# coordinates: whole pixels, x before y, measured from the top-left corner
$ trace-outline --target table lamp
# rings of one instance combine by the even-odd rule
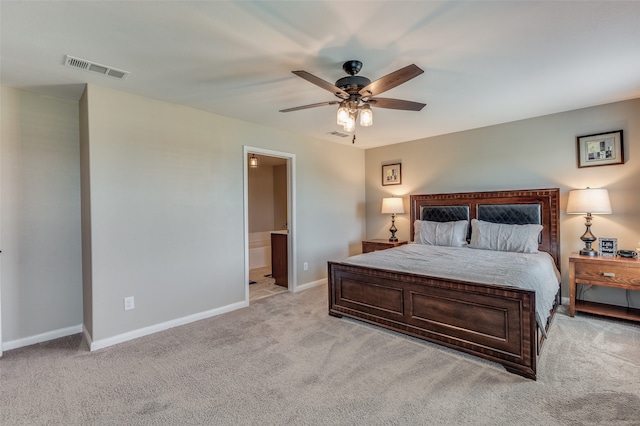
[[[585,219],[586,232],[580,238],[585,243],[585,247],[580,252],[581,255],[594,256],[598,254],[596,250],[592,248],[592,243],[597,239],[591,232],[590,228],[591,226],[592,214],[611,214],[612,212],[607,189],[597,188],[588,188],[584,189],[579,189],[570,191],[567,206],[567,214],[586,214]]]
[[[391,232],[391,236],[389,239],[390,242],[396,242],[399,240],[395,235],[397,229],[395,226],[395,214],[404,214],[403,200],[400,198],[391,197],[389,198],[383,198],[382,205],[382,214],[391,214],[392,224],[389,230]]]

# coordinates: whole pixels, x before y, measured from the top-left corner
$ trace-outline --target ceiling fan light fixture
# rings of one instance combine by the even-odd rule
[[[372,110],[368,104],[364,104],[360,109],[360,125],[364,127],[372,126],[373,122],[373,114]]]
[[[414,64],[408,65],[372,82],[369,78],[358,75],[363,63],[354,59],[343,63],[343,69],[349,75],[339,79],[333,84],[303,70],[292,71],[292,73],[333,94],[341,100],[336,100],[283,109],[279,112],[290,112],[323,106],[340,104],[336,114],[336,123],[342,126],[345,132],[354,132],[359,113],[360,115],[360,125],[364,127],[373,126],[373,116],[371,105],[381,108],[414,111],[420,111],[426,104],[398,99],[380,98],[376,97],[386,91],[406,82],[425,72]]]
[[[340,125],[345,125],[348,119],[349,115],[349,110],[346,105],[345,102],[341,102],[340,106],[337,111],[337,124]]]
[[[355,130],[356,118],[355,114],[351,113],[349,113],[346,121],[343,126],[344,131],[348,132],[352,132]]]

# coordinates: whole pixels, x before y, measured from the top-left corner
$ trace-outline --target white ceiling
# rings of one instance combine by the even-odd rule
[[[374,80],[413,62],[426,72],[381,96],[427,103],[421,112],[374,109],[374,126],[356,129],[356,147],[369,148],[590,106],[640,97],[640,1],[482,1],[460,2],[403,1],[196,1],[69,1],[4,1],[0,2],[1,28],[1,84],[78,100],[85,82],[196,108],[334,142],[351,144],[351,138],[340,138],[327,133],[341,129],[335,122],[335,105],[284,113],[280,109],[337,99],[332,94],[290,73],[302,69],[332,83],[344,75],[342,62],[355,58],[365,63],[360,74]],[[62,66],[67,54],[131,72],[125,81]]]

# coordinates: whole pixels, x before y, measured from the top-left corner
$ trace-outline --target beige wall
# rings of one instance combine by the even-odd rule
[[[248,199],[249,217],[248,224],[250,233],[278,230],[286,228],[284,225],[287,220],[287,168],[286,164],[280,165],[271,165],[264,161],[255,168],[248,168]],[[257,156],[260,158],[266,158],[262,156]],[[282,158],[282,162],[286,161]]]
[[[296,188],[297,218],[295,238],[298,264],[294,265],[299,285],[323,279],[326,275],[326,260],[346,257],[364,236],[364,218],[361,206],[364,202],[364,151],[352,147],[306,138],[184,107],[90,85],[87,89],[91,225],[93,339],[106,339],[175,319],[240,303],[245,300],[244,194],[243,173],[245,162],[243,145],[294,154],[297,165]],[[136,308],[132,311],[123,311],[123,297],[135,296]],[[303,271],[302,262],[308,262],[309,270]]]
[[[80,102],[47,97],[20,90],[2,87],[1,210],[2,273],[1,277],[3,348],[15,347],[78,332],[83,323],[94,340],[120,341],[148,327],[243,302],[245,283],[243,145],[296,155],[296,210],[297,284],[313,283],[326,277],[326,261],[356,253],[364,234],[364,151],[350,147],[302,137],[188,108],[90,85]],[[135,310],[123,311],[123,297],[135,296]],[[302,269],[302,262],[309,262],[308,271]]]
[[[272,166],[262,165],[256,168],[248,168],[248,206],[249,216],[248,225],[250,233],[257,232],[271,231],[277,229],[273,227],[274,223],[274,171]]]
[[[83,326],[86,333],[93,336],[93,310],[92,266],[91,235],[91,207],[90,203],[91,195],[91,185],[89,165],[90,156],[89,145],[88,103],[86,90],[82,94],[79,104],[79,134],[80,156],[79,160],[81,173],[80,180],[81,202],[82,257],[82,277],[83,299]]]
[[[287,165],[279,165],[273,167],[273,183],[274,205],[274,216],[273,229],[288,229],[288,220],[287,213],[288,209],[287,192]]]
[[[1,243],[2,340],[10,343],[5,349],[22,345],[18,341],[26,339],[22,344],[35,343],[30,338],[55,331],[49,337],[79,332],[79,327],[82,323],[82,286],[80,208],[80,181],[78,127],[78,102],[71,101],[1,86],[1,134],[0,157],[2,162],[0,239]]]
[[[561,188],[561,249],[563,280],[563,295],[568,296],[568,253],[580,250],[583,245],[579,238],[584,231],[584,219],[579,215],[568,215],[564,213],[568,191],[575,188],[602,187],[609,190],[613,214],[596,216],[591,231],[597,236],[618,238],[619,248],[636,248],[640,240],[640,99],[577,110],[378,148],[366,150],[367,238],[387,238],[390,219],[380,213],[381,199],[386,196],[395,195],[404,197],[407,213],[409,194],[536,188]],[[584,168],[576,168],[576,136],[619,130],[624,130],[625,165]],[[382,187],[381,182],[381,165],[395,162],[402,162],[402,185]],[[585,298],[626,305],[625,292],[594,287]],[[399,239],[409,239],[409,214],[400,215],[396,223]],[[634,306],[640,306],[640,296],[633,294]],[[429,112],[427,108],[423,113],[427,120]]]

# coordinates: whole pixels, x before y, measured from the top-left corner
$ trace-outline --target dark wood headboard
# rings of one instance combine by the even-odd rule
[[[411,217],[410,234],[412,242],[414,237],[414,222],[418,219],[422,219],[421,214],[423,207],[448,206],[468,206],[469,220],[478,218],[478,206],[487,205],[506,205],[521,204],[538,205],[540,209],[540,223],[543,227],[539,244],[539,250],[547,252],[554,258],[556,265],[560,271],[559,222],[559,188],[551,189],[521,190],[436,194],[410,195],[410,213]]]

